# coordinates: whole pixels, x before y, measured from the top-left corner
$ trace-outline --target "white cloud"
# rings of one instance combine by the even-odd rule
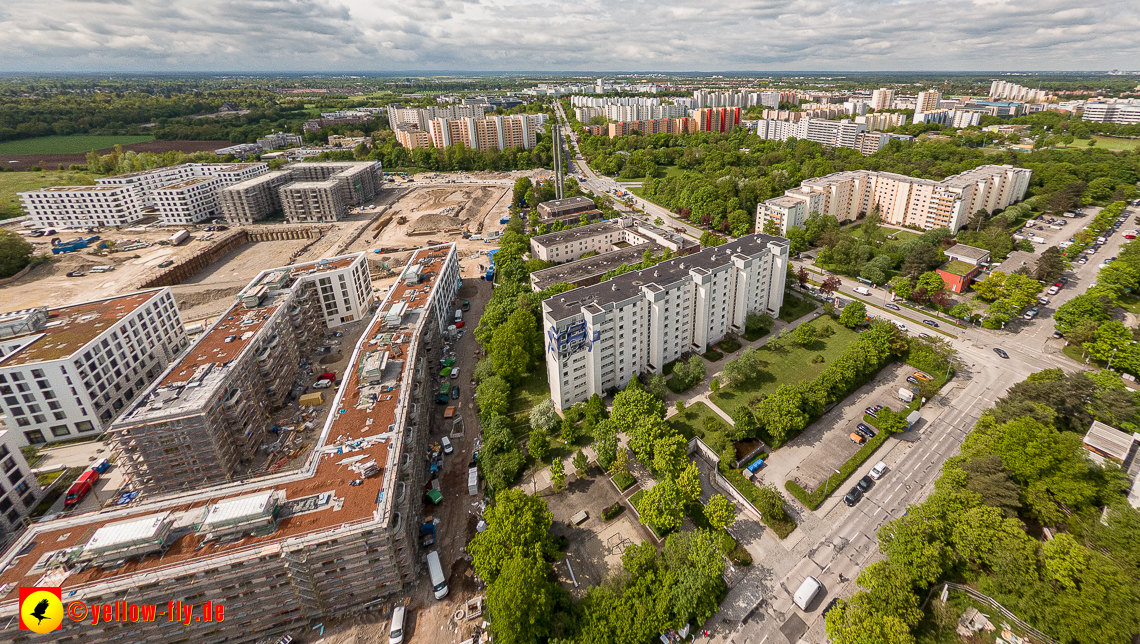
[[[1135,3],[1117,0],[974,0],[872,0],[837,2],[818,0],[742,0],[733,4],[688,0],[567,3],[542,0],[199,0],[174,4],[165,0],[6,0],[0,11],[0,69],[15,71],[88,71],[111,70],[166,71],[396,71],[409,70],[564,71],[875,70],[1140,69],[1140,17]]]

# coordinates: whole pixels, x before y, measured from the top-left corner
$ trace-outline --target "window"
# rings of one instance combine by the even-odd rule
[[[76,429],[80,432],[94,431],[93,425],[91,421],[80,421],[76,423]]]
[[[70,435],[70,431],[67,424],[49,427],[54,437],[62,437]]]

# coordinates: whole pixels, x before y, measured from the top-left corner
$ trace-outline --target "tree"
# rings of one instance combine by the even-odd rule
[[[608,418],[600,421],[595,425],[593,430],[594,446],[598,463],[604,468],[608,468],[613,462],[616,456],[618,449],[618,443],[614,424]]]
[[[929,271],[922,274],[918,279],[916,285],[916,291],[921,289],[925,291],[928,297],[934,293],[939,292],[945,289],[946,285],[941,276],[937,271]]]
[[[710,390],[712,393],[716,393],[719,391],[720,387],[719,379],[713,378],[710,384]]]
[[[664,406],[660,399],[641,389],[636,378],[632,378],[624,390],[615,396],[610,419],[618,431],[629,433],[642,419],[655,418],[660,419],[664,417]]]
[[[623,474],[629,475],[628,466],[628,451],[623,447],[618,447],[615,457],[609,469],[611,475],[616,476]]]
[[[663,400],[668,396],[669,392],[665,376],[659,373],[654,373],[650,377],[645,390],[658,399]]]
[[[554,408],[553,400],[548,398],[533,407],[530,413],[530,424],[533,429],[540,429],[548,433],[552,431],[558,424],[561,420]]]
[[[746,347],[738,357],[728,362],[722,370],[722,375],[725,379],[727,385],[734,385],[751,380],[759,375],[767,363],[761,359],[759,351],[753,347]]]
[[[522,177],[517,179],[514,185],[512,195],[512,205],[516,207],[522,207],[524,199],[531,190],[533,186],[530,178],[526,177]],[[538,205],[527,203],[531,206]]]
[[[686,449],[688,443],[680,433],[669,433],[658,438],[653,446],[652,466],[655,471],[668,478],[676,478],[681,472],[689,461]]]
[[[492,417],[506,414],[509,409],[510,387],[505,380],[498,376],[492,376],[479,383],[476,390],[476,402],[479,408],[480,418],[486,423]]]
[[[761,401],[755,412],[757,419],[767,431],[772,440],[773,447],[783,444],[796,433],[804,428],[808,421],[808,416],[801,408],[803,403],[801,395],[795,387],[786,384],[780,386],[775,393]]]
[[[665,479],[643,494],[637,508],[641,523],[650,527],[659,533],[668,532],[680,526],[683,512],[683,500],[676,483],[671,480]]]
[[[979,297],[991,302],[1001,297],[1007,274],[1001,271],[994,271],[988,275],[985,279],[974,283],[972,287]]]
[[[796,273],[797,280],[801,288],[805,286],[808,283],[809,279],[808,273],[805,268],[801,266]]]
[[[846,327],[853,329],[862,324],[866,321],[867,313],[866,307],[862,302],[854,301],[845,306],[839,318],[839,323]]]
[[[529,495],[519,490],[504,490],[496,494],[494,502],[484,510],[485,530],[477,533],[467,547],[467,552],[473,556],[472,566],[481,579],[489,583],[495,582],[513,552],[537,546],[543,556],[554,557],[557,552],[550,535],[553,518],[544,501],[539,497]]]
[[[783,496],[776,487],[770,484],[757,485],[756,506],[760,513],[767,521],[781,523],[786,522],[789,520],[786,509],[786,502]]]
[[[832,275],[830,275],[824,279],[819,289],[820,293],[826,297],[829,297],[839,290],[841,286],[841,281],[839,277]]]
[[[1020,488],[1010,478],[1009,473],[1005,470],[1000,457],[992,454],[967,461],[962,465],[962,469],[967,475],[966,489],[979,494],[984,504],[1003,509],[1007,517],[1014,517],[1021,506],[1020,497]]]
[[[730,502],[722,494],[717,494],[712,496],[704,506],[703,511],[705,517],[714,531],[719,532],[724,530],[732,525],[736,519],[736,505]]]
[[[585,420],[595,425],[600,421],[608,417],[608,413],[604,404],[599,395],[595,392],[587,401],[585,406],[584,415]]]
[[[19,235],[8,230],[0,230],[0,278],[6,278],[16,274],[30,263],[34,248]]]
[[[491,626],[496,641],[508,644],[528,644],[544,640],[550,630],[550,619],[554,609],[554,592],[548,579],[551,567],[534,548],[522,548],[507,560],[497,581],[488,584],[487,595],[487,609],[492,617]]]
[[[549,453],[549,440],[545,430],[539,429],[534,429],[530,434],[528,444],[528,448],[529,454],[537,461],[543,461]]]
[[[579,477],[585,476],[588,466],[588,461],[586,456],[580,448],[575,455],[572,462]]]
[[[1065,335],[1078,324],[1083,321],[1103,322],[1109,319],[1112,305],[1108,298],[1098,294],[1086,293],[1074,297],[1060,306],[1053,315],[1056,329]]]
[[[916,277],[932,268],[938,264],[939,256],[938,250],[926,243],[918,242],[912,245],[906,254],[900,270],[900,275],[911,277]]]
[[[1062,275],[1065,266],[1064,257],[1062,253],[1058,247],[1053,246],[1046,249],[1038,259],[1034,271],[1033,278],[1046,282],[1054,282]]]
[[[534,315],[527,309],[519,308],[510,314],[505,324],[495,330],[491,346],[491,353],[497,374],[508,382],[515,383],[520,382],[529,372],[534,360],[536,347],[540,351],[543,344]]]
[[[817,332],[814,326],[805,323],[797,326],[793,332],[793,336],[795,343],[803,347],[806,347],[812,344],[817,338]]]
[[[647,465],[652,465],[654,456],[658,441],[667,435],[675,433],[675,431],[661,419],[655,416],[649,416],[640,418],[633,427],[625,432],[629,438],[627,445],[638,460]]]
[[[679,473],[675,478],[683,503],[687,504],[691,504],[699,501],[702,491],[699,472],[695,463],[690,462]]]
[[[1083,349],[1089,353],[1094,359],[1105,361],[1112,359],[1117,352],[1129,346],[1133,341],[1132,332],[1120,322],[1116,320],[1110,320],[1100,324],[1096,332],[1094,340],[1083,345]]]
[[[899,275],[891,280],[890,285],[891,290],[899,297],[905,298],[909,298],[913,292],[914,289],[912,277],[904,275]]]
[[[833,644],[914,644],[915,640],[906,623],[897,617],[880,613],[870,608],[865,608],[848,600],[840,599],[837,604],[827,615],[825,620],[827,636]]]
[[[565,479],[566,477],[563,463],[561,458],[555,457],[550,466],[550,475],[553,489],[556,491],[561,491],[565,486]]]

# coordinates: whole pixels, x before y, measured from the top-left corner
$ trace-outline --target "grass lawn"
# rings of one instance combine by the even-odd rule
[[[0,154],[9,155],[64,154],[86,153],[95,150],[110,148],[117,144],[125,145],[153,141],[155,137],[144,135],[75,135],[73,136],[51,136],[11,141],[0,143]]]
[[[636,509],[640,500],[646,492],[646,490],[642,489],[632,495],[629,499],[631,506]]]
[[[636,483],[636,479],[632,475],[627,472],[621,472],[616,475],[614,475],[612,479],[616,486],[623,492]]]
[[[786,293],[784,299],[779,315],[779,319],[787,323],[790,323],[811,312],[817,308],[816,304],[806,298],[796,296]]]
[[[882,228],[883,233],[888,236],[893,236],[898,240],[902,242],[907,242],[920,237],[919,233],[911,231],[891,229],[889,228]]]
[[[1073,344],[1068,344],[1062,350],[1064,354],[1080,364],[1084,364],[1088,356],[1082,355],[1083,351],[1080,346]],[[1096,365],[1103,368],[1105,363],[1097,360],[1089,360],[1090,365]]]
[[[0,219],[22,216],[23,212],[17,193],[50,186],[65,185],[94,185],[94,176],[85,172],[52,170],[40,172],[6,172],[0,173]]]
[[[725,353],[732,353],[740,349],[742,345],[734,338],[730,336],[727,336],[715,345],[721,351]]]
[[[513,388],[508,415],[511,420],[513,434],[517,440],[529,434],[530,430],[529,417],[529,410],[543,400],[550,397],[550,393],[545,369],[537,369],[520,386]]]
[[[28,516],[34,520],[44,515],[59,498],[64,494],[74,481],[78,479],[84,468],[76,467],[67,469],[66,474],[60,476],[55,488],[41,499],[41,501]]]
[[[1127,294],[1120,297],[1119,301],[1122,308],[1133,314],[1140,314],[1140,298],[1130,294]]]
[[[65,470],[62,469],[53,471],[41,473],[37,474],[37,480],[41,487],[47,487],[64,473]]]
[[[667,421],[688,440],[696,436],[704,438],[707,433],[705,429],[705,418],[715,419],[719,433],[727,429],[727,425],[721,417],[703,402],[698,402],[687,407],[681,412],[670,417]]]
[[[757,377],[746,383],[723,388],[711,396],[711,400],[731,417],[740,406],[747,404],[760,393],[772,394],[780,384],[792,384],[802,381],[810,381],[820,374],[832,360],[836,359],[856,336],[856,332],[848,329],[825,317],[809,323],[819,328],[829,324],[835,332],[831,337],[817,340],[806,348],[791,344],[778,352],[764,348],[760,349],[760,358],[768,363]],[[825,362],[812,364],[810,359],[822,354]]]
[[[703,358],[711,362],[715,362],[718,361],[724,357],[724,354],[719,351],[715,349],[710,349],[703,354],[702,355]]]
[[[1095,147],[1118,151],[1125,150],[1129,150],[1140,147],[1140,139],[1135,139],[1116,137],[1093,135],[1093,140],[1097,141]],[[1081,139],[1076,139],[1070,147],[1078,147],[1083,148],[1089,146],[1090,141]]]

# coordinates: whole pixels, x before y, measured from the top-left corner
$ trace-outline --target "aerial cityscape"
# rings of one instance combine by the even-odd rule
[[[1117,2],[1024,7],[916,5],[889,0],[864,17],[845,7],[734,8],[435,4],[232,3],[206,11],[129,2],[92,5],[17,1],[0,12],[0,643],[497,644],[1125,644],[1140,640],[1140,70],[1136,9]]]

